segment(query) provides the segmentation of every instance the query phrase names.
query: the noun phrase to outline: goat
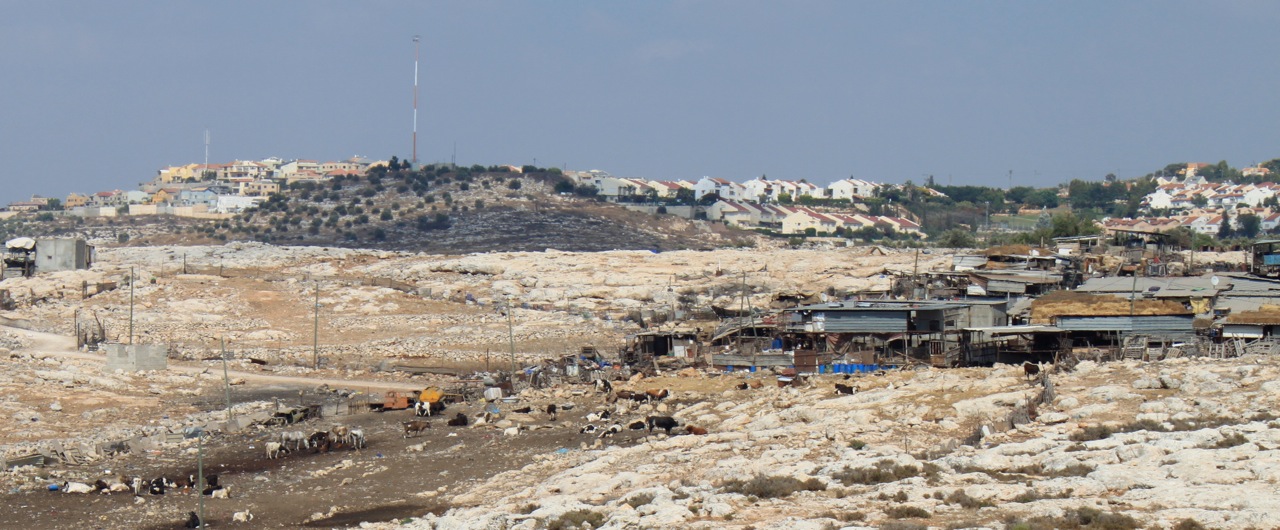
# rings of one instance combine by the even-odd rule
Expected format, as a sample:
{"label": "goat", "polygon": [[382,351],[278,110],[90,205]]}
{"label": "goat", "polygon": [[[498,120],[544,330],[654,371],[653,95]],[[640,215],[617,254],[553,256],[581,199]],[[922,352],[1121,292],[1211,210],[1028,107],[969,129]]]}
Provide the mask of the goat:
{"label": "goat", "polygon": [[424,416],[428,417],[444,411],[446,407],[442,401],[434,403],[420,401],[414,404],[415,415],[420,417]]}
{"label": "goat", "polygon": [[545,411],[549,417],[549,421],[553,421],[553,422],[557,420],[557,405],[553,403],[546,406]]}
{"label": "goat", "polygon": [[628,425],[629,430],[641,430],[646,428],[646,424],[644,420],[636,420]]}
{"label": "goat", "polygon": [[188,520],[184,523],[184,528],[190,529],[194,529],[202,527],[202,522],[198,515],[195,511],[191,511],[188,515]]}
{"label": "goat", "polygon": [[[219,476],[216,474],[211,474],[204,477],[206,486],[219,486]],[[194,485],[194,477],[192,480]]]}
{"label": "goat", "polygon": [[597,379],[595,382],[595,389],[597,392],[601,392],[605,394],[608,394],[612,392],[612,387],[611,383],[607,380],[603,379]]}
{"label": "goat", "polygon": [[687,433],[693,435],[705,435],[709,432],[704,428],[698,427],[691,425],[687,425],[685,428]]}
{"label": "goat", "polygon": [[307,445],[307,435],[300,431],[281,432],[279,442],[283,447],[287,447],[292,443],[292,450],[295,451],[299,450]]}
{"label": "goat", "polygon": [[334,446],[339,447],[346,444],[349,439],[350,431],[349,427],[342,425],[337,425],[330,431],[329,442]]}
{"label": "goat", "polygon": [[429,422],[421,420],[415,420],[407,422],[402,422],[404,429],[404,438],[408,438],[412,434],[417,435],[430,428]]}
{"label": "goat", "polygon": [[745,390],[749,389],[749,384],[745,381],[735,386],[739,390]]}
{"label": "goat", "polygon": [[307,447],[312,448],[314,452],[328,452],[330,448],[329,437],[329,433],[326,431],[316,431],[309,436],[307,440]]}
{"label": "goat", "polygon": [[233,522],[249,522],[253,520],[254,516],[250,511],[247,510],[243,512],[237,512],[233,513]]}
{"label": "goat", "polygon": [[103,494],[117,493],[130,491],[130,487],[125,483],[126,479],[122,476],[111,479],[112,480],[106,481],[107,489],[102,491]]}
{"label": "goat", "polygon": [[612,414],[607,410],[602,411],[593,412],[586,415],[584,419],[588,422],[595,422],[610,419]]}
{"label": "goat", "polygon": [[144,491],[144,482],[142,478],[136,476],[131,479],[131,487],[133,492],[135,496],[141,496]]}
{"label": "goat", "polygon": [[187,478],[180,478],[176,481],[166,482],[166,484],[169,488],[188,491],[196,485],[196,480],[194,476],[189,474]]}
{"label": "goat", "polygon": [[513,410],[514,413],[528,414],[532,412],[532,408],[530,406],[527,406],[519,408]]}
{"label": "goat", "polygon": [[216,486],[214,490],[210,493],[212,498],[224,498],[222,499],[230,498],[230,486]]}
{"label": "goat", "polygon": [[593,424],[587,424],[579,430],[580,434],[592,434],[598,431],[597,427]]}
{"label": "goat", "polygon": [[839,383],[835,383],[835,390],[837,394],[850,394],[850,395],[854,393],[854,389],[851,385],[847,385]]}
{"label": "goat", "polygon": [[447,421],[447,425],[453,427],[463,427],[467,426],[469,421],[467,416],[463,413],[459,412],[453,419]]}
{"label": "goat", "polygon": [[164,478],[157,478],[152,480],[149,484],[148,491],[151,495],[165,495],[166,484]]}
{"label": "goat", "polygon": [[64,482],[60,488],[63,493],[90,493],[96,491],[94,487],[88,484],[76,482]]}
{"label": "goat", "polygon": [[274,459],[279,458],[285,454],[288,450],[279,442],[267,442],[265,445],[266,455],[268,459]]}
{"label": "goat", "polygon": [[522,425],[518,425],[520,426],[515,426],[507,428],[503,431],[504,436],[515,436],[517,435],[526,428]]}
{"label": "goat", "polygon": [[1024,362],[1023,368],[1026,377],[1029,381],[1033,377],[1039,374],[1041,370],[1038,364],[1034,364],[1029,362]]}
{"label": "goat", "polygon": [[357,450],[362,449],[366,446],[366,438],[362,429],[352,429],[348,436],[348,443],[352,448]]}
{"label": "goat", "polygon": [[622,432],[623,428],[622,425],[616,423],[611,425],[600,433],[599,437],[602,438],[610,437],[618,433]]}
{"label": "goat", "polygon": [[671,429],[678,427],[679,423],[674,418],[666,416],[647,416],[646,421],[649,432],[653,432],[654,428],[660,428],[666,431],[667,434],[670,434]]}
{"label": "goat", "polygon": [[620,400],[636,400],[636,393],[628,390],[619,390],[610,396],[613,398],[609,402]]}
{"label": "goat", "polygon": [[93,491],[105,494],[109,493],[109,486],[104,480],[100,479],[93,484]]}

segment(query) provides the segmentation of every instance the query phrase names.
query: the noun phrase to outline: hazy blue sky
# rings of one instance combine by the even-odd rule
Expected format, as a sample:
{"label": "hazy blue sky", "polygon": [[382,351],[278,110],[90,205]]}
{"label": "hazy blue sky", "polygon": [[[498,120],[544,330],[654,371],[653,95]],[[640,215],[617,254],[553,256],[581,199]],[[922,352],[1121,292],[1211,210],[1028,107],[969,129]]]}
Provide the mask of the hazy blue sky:
{"label": "hazy blue sky", "polygon": [[1280,120],[1280,69],[1270,62],[1280,53],[1280,2],[999,2],[711,1],[683,2],[414,2],[152,1],[77,2],[0,0],[0,169],[0,201],[134,187],[163,166],[203,161],[203,130],[211,129],[213,162],[269,157],[326,159],[410,156],[413,34],[423,35],[418,157],[425,162],[449,160],[455,141],[459,164],[533,163],[659,179],[713,176],[742,180],[762,175],[823,183],[849,176],[888,182],[918,181],[932,173],[940,183],[1006,185],[1012,169],[1015,183],[1048,186],[1075,178],[1099,179],[1111,171],[1127,179],[1179,161],[1228,161],[1238,167],[1280,156],[1275,127]]}

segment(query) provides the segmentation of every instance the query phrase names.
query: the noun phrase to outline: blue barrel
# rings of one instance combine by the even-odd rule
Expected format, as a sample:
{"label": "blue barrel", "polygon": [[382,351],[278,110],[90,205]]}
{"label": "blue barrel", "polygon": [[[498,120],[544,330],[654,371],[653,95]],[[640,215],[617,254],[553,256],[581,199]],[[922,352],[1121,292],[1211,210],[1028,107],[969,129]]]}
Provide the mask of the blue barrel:
{"label": "blue barrel", "polygon": [[843,374],[847,373],[845,364],[836,364],[834,365],[835,373],[839,374]]}
{"label": "blue barrel", "polygon": [[824,365],[817,365],[817,370],[819,374],[825,374],[826,372],[826,366]]}
{"label": "blue barrel", "polygon": [[754,373],[757,371],[757,367],[755,366],[750,366],[749,368],[749,372]]}

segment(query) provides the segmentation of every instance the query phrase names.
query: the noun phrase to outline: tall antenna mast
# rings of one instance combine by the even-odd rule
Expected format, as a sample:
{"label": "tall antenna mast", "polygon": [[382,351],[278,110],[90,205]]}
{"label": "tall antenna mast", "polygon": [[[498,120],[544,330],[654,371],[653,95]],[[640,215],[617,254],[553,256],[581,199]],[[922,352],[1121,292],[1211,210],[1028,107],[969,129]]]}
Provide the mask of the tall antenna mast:
{"label": "tall antenna mast", "polygon": [[413,113],[413,128],[412,139],[413,143],[412,154],[412,162],[415,169],[418,165],[417,148],[417,129],[418,107],[418,75],[419,69],[418,65],[419,57],[419,48],[420,36],[416,35],[413,38],[415,51],[414,64],[414,76]]}
{"label": "tall antenna mast", "polygon": [[208,129],[205,130],[204,141],[205,153],[204,167],[203,171],[199,178],[200,182],[204,180],[209,170],[209,156],[210,134]]}

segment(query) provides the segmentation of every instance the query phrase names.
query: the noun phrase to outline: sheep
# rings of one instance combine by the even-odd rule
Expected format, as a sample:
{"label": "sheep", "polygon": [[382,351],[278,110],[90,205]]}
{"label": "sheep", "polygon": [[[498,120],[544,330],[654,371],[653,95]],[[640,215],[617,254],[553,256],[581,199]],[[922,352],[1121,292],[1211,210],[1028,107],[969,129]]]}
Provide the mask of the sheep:
{"label": "sheep", "polygon": [[77,482],[64,482],[60,488],[63,493],[90,493],[95,491],[95,487],[88,484]]}
{"label": "sheep", "polygon": [[253,520],[254,516],[250,511],[247,510],[243,512],[237,512],[233,513],[233,522],[241,522],[239,523],[249,522]]}
{"label": "sheep", "polygon": [[266,455],[268,459],[274,459],[282,457],[288,450],[280,442],[267,442],[265,445]]}

